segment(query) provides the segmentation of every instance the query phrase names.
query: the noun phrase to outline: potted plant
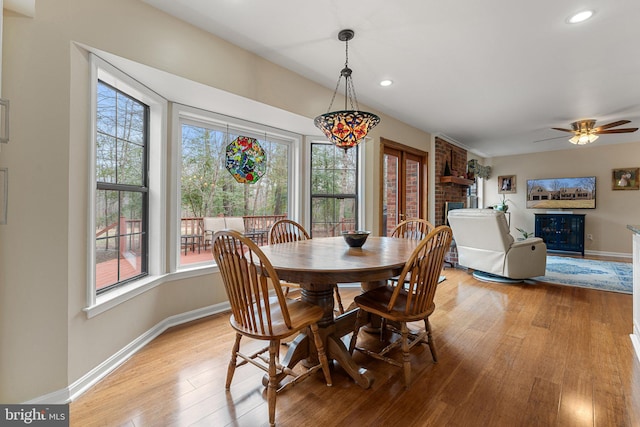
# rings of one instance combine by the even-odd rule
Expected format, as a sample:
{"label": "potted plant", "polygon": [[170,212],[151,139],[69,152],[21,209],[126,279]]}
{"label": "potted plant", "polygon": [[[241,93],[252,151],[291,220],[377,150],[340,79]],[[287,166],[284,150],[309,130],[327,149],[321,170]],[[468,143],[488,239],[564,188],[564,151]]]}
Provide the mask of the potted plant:
{"label": "potted plant", "polygon": [[509,201],[503,193],[502,198],[498,204],[494,205],[494,209],[504,212],[508,212],[508,208],[507,201]]}
{"label": "potted plant", "polygon": [[521,233],[522,237],[522,238],[518,240],[525,240],[530,237],[533,237],[534,233],[530,232],[527,231],[521,228],[516,228],[517,231]]}

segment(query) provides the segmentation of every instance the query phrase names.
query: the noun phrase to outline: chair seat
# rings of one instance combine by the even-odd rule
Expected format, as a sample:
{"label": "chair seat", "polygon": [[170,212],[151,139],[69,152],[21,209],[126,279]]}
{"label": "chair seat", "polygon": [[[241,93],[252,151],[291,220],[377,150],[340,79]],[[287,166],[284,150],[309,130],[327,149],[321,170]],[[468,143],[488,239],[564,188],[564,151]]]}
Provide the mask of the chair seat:
{"label": "chair seat", "polygon": [[396,303],[391,311],[387,310],[388,305],[395,288],[388,286],[384,286],[368,291],[363,294],[359,295],[354,298],[354,302],[361,308],[369,312],[385,318],[400,322],[410,322],[422,320],[432,314],[435,309],[435,304],[432,302],[425,312],[408,315],[404,313],[408,302],[408,292],[402,289],[397,296]]}
{"label": "chair seat", "polygon": [[[285,299],[291,320],[291,328],[288,328],[284,320],[280,306],[276,297],[270,297],[269,302],[271,313],[271,318],[272,332],[268,331],[258,331],[249,329],[244,327],[236,321],[233,315],[230,318],[231,326],[237,331],[249,337],[256,339],[282,339],[297,333],[299,330],[319,321],[323,316],[323,311],[321,307],[306,302],[289,299]],[[261,309],[256,309],[255,303],[253,307],[257,317]]]}

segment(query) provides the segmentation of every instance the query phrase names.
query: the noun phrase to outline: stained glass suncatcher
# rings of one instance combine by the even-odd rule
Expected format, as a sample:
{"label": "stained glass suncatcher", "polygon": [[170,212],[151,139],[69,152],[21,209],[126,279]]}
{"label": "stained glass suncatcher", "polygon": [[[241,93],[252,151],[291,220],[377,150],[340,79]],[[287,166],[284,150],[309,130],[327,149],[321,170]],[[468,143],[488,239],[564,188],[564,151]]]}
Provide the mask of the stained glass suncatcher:
{"label": "stained glass suncatcher", "polygon": [[239,136],[226,147],[226,169],[233,175],[237,182],[251,184],[256,182],[265,174],[266,168],[266,154],[257,139],[243,136]]}

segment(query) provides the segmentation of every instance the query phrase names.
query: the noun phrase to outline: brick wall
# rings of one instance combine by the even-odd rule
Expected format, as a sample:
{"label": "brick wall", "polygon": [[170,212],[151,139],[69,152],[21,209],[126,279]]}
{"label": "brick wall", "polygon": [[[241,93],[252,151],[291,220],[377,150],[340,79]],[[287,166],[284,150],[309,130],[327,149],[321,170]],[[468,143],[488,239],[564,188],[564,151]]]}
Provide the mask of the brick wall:
{"label": "brick wall", "polygon": [[448,142],[440,138],[436,137],[435,142],[435,219],[434,226],[445,224],[444,217],[445,202],[449,201],[456,202],[466,202],[467,196],[467,187],[451,183],[440,183],[439,178],[444,175],[445,167],[447,160],[452,173],[457,172],[456,176],[464,175],[466,173],[467,155],[467,151]]}

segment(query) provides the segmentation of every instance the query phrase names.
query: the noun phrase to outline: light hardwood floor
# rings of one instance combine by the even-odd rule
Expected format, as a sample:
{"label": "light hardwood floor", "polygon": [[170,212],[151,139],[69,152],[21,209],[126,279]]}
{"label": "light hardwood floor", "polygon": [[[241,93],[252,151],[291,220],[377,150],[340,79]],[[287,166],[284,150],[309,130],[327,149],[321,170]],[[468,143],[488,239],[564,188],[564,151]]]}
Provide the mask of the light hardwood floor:
{"label": "light hardwood floor", "polygon": [[[325,387],[321,373],[278,395],[275,421],[281,426],[622,426],[640,426],[640,363],[633,351],[629,336],[632,330],[632,295],[544,284],[505,285],[479,282],[464,270],[445,269],[446,280],[440,284],[436,299],[437,308],[431,319],[440,361],[435,365],[426,346],[416,347],[412,354],[412,385],[404,390],[402,370],[359,354],[354,356],[358,363],[373,372],[375,379],[370,389],[362,389],[347,377],[338,365],[332,367],[333,387]],[[267,426],[267,405],[261,382],[263,372],[251,366],[238,367],[230,393],[223,389],[233,337],[226,313],[176,327],[164,333],[114,372],[70,405],[71,426]],[[345,307],[360,290],[355,288],[340,288]],[[367,336],[358,342],[376,344],[376,336]]]}

